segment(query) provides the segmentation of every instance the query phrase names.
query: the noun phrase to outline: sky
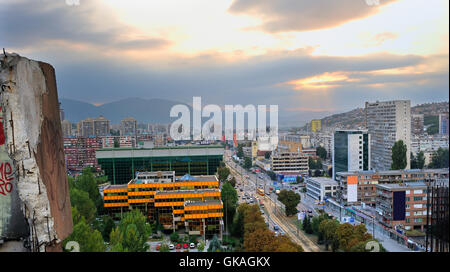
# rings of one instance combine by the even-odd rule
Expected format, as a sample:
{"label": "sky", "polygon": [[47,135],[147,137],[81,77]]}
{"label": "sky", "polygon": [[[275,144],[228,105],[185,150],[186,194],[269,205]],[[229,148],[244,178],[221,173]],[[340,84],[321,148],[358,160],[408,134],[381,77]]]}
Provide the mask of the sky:
{"label": "sky", "polygon": [[341,112],[364,106],[365,101],[409,99],[413,105],[429,102],[448,101],[449,71],[449,0],[378,0],[331,0],[117,0],[79,0],[79,5],[68,5],[75,0],[0,0],[0,47],[27,57],[51,63],[56,69],[59,97],[78,100],[98,105],[130,97],[168,99],[192,104],[192,96],[201,96],[204,104],[228,104],[279,105],[279,110],[293,114],[325,112]]}

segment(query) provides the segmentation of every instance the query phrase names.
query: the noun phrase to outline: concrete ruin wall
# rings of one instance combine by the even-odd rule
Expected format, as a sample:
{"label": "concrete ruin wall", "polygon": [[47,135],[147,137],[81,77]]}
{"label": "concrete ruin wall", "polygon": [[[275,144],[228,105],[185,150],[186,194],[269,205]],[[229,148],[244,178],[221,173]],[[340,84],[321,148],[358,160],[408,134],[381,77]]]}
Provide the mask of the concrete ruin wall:
{"label": "concrete ruin wall", "polygon": [[64,160],[62,133],[56,84],[55,72],[52,66],[46,63],[30,60],[15,54],[2,54],[0,58],[0,80],[1,86],[0,93],[0,171],[0,251],[10,248],[5,245],[8,241],[24,240],[24,249],[34,251],[61,251],[61,243],[72,231],[72,220],[68,186]]}

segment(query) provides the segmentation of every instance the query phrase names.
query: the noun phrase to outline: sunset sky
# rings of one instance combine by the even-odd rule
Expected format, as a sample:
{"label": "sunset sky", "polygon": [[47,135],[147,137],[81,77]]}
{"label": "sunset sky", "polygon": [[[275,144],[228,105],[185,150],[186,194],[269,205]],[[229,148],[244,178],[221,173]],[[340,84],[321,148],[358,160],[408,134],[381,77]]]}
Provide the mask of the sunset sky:
{"label": "sunset sky", "polygon": [[368,5],[365,0],[116,0],[80,0],[80,6],[69,6],[62,0],[0,0],[0,46],[27,57],[51,63],[57,70],[59,97],[99,104],[129,97],[158,98],[191,103],[193,96],[202,96],[204,103],[223,104],[278,104],[281,110],[291,112],[339,112],[363,106],[365,101],[400,99],[409,99],[415,104],[436,101],[448,101],[449,75],[449,0],[380,0],[380,5]]}

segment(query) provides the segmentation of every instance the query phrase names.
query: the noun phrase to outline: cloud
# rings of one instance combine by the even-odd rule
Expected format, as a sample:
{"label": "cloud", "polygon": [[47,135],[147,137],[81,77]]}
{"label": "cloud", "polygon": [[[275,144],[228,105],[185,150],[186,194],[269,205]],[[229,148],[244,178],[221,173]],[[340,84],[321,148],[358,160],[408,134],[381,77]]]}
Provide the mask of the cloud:
{"label": "cloud", "polygon": [[370,16],[378,12],[379,8],[396,0],[381,0],[379,5],[368,5],[365,0],[279,0],[275,1],[271,0],[235,0],[228,11],[235,14],[244,14],[258,17],[263,20],[263,24],[259,27],[268,32],[308,31],[334,27],[355,20]]}
{"label": "cloud", "polygon": [[2,37],[2,46],[9,48],[30,48],[37,47],[41,48],[48,47],[52,48],[62,46],[83,47],[89,49],[95,48],[122,49],[151,49],[169,45],[169,41],[161,38],[142,35],[138,38],[134,37],[139,31],[122,23],[113,15],[114,11],[110,10],[103,4],[96,0],[84,1],[78,6],[68,6],[65,1],[45,0],[38,1],[30,0],[19,0],[3,3],[0,7],[0,16],[2,20],[0,27],[0,37]]}

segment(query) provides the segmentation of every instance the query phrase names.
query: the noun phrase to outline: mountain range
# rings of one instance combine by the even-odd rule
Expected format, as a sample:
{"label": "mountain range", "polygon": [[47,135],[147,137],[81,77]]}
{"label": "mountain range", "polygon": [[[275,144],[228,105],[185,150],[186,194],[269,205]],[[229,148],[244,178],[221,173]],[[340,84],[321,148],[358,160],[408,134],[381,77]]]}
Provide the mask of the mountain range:
{"label": "mountain range", "polygon": [[[181,104],[186,105],[191,109],[190,105],[186,103],[173,101],[164,99],[153,99],[131,98],[124,99],[117,101],[103,104],[98,106],[85,102],[69,99],[61,98],[60,101],[66,119],[73,123],[83,120],[89,117],[95,118],[101,115],[110,120],[111,124],[118,124],[124,117],[133,117],[140,123],[154,123],[167,124],[173,122],[176,118],[170,118],[170,110],[174,105]],[[326,112],[298,111],[294,112],[290,111],[284,111],[280,108],[279,113],[279,127],[301,126],[313,119],[321,118],[331,114],[331,112]]]}

